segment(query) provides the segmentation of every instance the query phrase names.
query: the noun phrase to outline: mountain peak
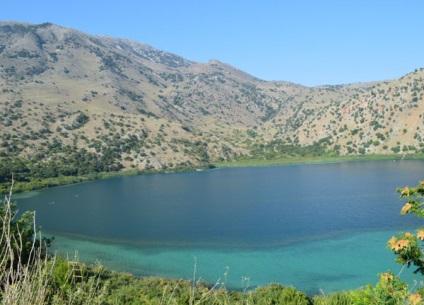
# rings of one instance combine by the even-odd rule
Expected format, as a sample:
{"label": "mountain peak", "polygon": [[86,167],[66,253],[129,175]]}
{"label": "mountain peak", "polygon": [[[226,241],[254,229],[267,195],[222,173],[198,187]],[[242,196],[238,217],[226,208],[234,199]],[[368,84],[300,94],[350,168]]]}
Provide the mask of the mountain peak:
{"label": "mountain peak", "polygon": [[41,158],[36,162],[59,164],[62,157],[71,154],[93,156],[115,169],[118,163],[126,168],[151,169],[173,169],[183,166],[249,157],[265,158],[290,157],[297,151],[306,154],[318,154],[409,153],[420,151],[424,146],[422,137],[424,110],[424,70],[418,70],[394,81],[333,86],[307,87],[286,82],[271,82],[260,80],[239,69],[215,59],[200,63],[127,39],[91,35],[49,23],[39,25],[2,21],[0,27],[0,122],[2,126],[0,157]]}

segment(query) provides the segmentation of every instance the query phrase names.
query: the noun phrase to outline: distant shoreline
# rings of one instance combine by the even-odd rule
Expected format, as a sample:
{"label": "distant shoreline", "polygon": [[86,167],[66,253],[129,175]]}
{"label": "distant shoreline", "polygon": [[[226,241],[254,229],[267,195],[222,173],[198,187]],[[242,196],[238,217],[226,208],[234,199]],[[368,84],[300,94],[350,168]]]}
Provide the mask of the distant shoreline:
{"label": "distant shoreline", "polygon": [[384,155],[371,154],[367,155],[345,156],[330,156],[308,157],[298,157],[279,159],[272,159],[268,160],[264,159],[250,159],[233,161],[223,162],[218,162],[214,163],[216,168],[242,167],[261,166],[281,165],[296,164],[304,164],[327,163],[349,162],[352,161],[363,161],[386,160],[424,160],[424,154],[412,154],[403,156],[399,154],[392,154]]}
{"label": "distant shoreline", "polygon": [[[264,159],[250,159],[221,162],[217,162],[207,165],[183,168],[179,168],[170,172],[165,170],[161,171],[149,171],[131,170],[116,172],[95,173],[82,176],[65,176],[41,179],[34,179],[29,182],[14,182],[13,193],[20,193],[67,185],[99,180],[138,175],[163,174],[170,173],[193,172],[197,170],[206,170],[214,168],[258,167],[263,166],[298,164],[310,164],[333,163],[357,161],[390,160],[424,160],[424,154],[415,154],[403,155],[397,154],[381,155],[369,154],[371,155],[351,156],[330,156],[308,157],[296,157],[273,159],[268,160]],[[9,185],[5,184],[0,189],[1,194],[9,191]]]}

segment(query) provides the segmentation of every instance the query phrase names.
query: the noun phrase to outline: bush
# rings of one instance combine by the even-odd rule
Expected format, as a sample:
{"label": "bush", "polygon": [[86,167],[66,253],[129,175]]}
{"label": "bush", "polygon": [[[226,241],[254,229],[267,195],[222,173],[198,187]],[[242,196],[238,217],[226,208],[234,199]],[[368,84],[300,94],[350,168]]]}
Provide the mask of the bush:
{"label": "bush", "polygon": [[291,287],[285,287],[279,284],[271,284],[265,287],[260,287],[255,290],[252,295],[253,303],[259,305],[276,304],[299,305],[306,305],[310,304],[309,298],[303,293],[298,291]]}
{"label": "bush", "polygon": [[313,299],[313,304],[316,305],[351,305],[352,301],[349,295],[349,293],[345,292],[336,292],[338,293],[334,293],[327,296],[315,296]]}

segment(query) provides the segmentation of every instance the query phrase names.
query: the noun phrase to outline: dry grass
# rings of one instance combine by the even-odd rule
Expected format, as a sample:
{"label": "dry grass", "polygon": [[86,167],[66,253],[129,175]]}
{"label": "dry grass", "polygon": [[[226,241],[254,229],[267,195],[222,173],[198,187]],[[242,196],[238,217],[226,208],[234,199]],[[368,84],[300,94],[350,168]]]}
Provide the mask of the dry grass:
{"label": "dry grass", "polygon": [[[9,195],[4,198],[5,215],[1,217],[2,227],[2,231],[0,239],[0,243],[3,247],[0,253],[0,278],[2,282],[1,293],[2,304],[44,304],[49,292],[49,282],[51,278],[52,268],[55,261],[49,262],[46,254],[42,254],[41,247],[36,246],[37,241],[36,236],[33,237],[28,262],[23,262],[20,254],[23,252],[23,241],[21,228],[18,228],[18,233],[16,237],[11,231],[11,227],[16,216],[16,212],[13,211],[11,202],[12,192],[12,187]],[[34,221],[34,230],[36,229]]]}
{"label": "dry grass", "polygon": [[[10,192],[5,198],[3,203],[5,211],[4,215],[0,217],[2,224],[2,230],[0,238],[0,244],[2,247],[0,254],[0,278],[1,282],[0,293],[0,298],[1,304],[13,305],[32,304],[52,304],[56,305],[75,304],[103,304],[107,295],[107,285],[100,285],[101,280],[98,273],[93,276],[81,278],[78,284],[73,279],[73,268],[68,268],[63,283],[72,283],[65,290],[57,286],[57,281],[55,280],[54,271],[57,261],[55,256],[49,257],[47,251],[43,251],[46,247],[41,244],[42,240],[40,234],[34,234],[30,245],[29,258],[23,261],[25,242],[22,231],[26,228],[19,227],[19,221],[16,221],[16,214],[11,201],[13,184]],[[35,215],[34,213],[33,229],[36,233],[35,220]],[[11,230],[15,225],[17,229],[17,234]]]}

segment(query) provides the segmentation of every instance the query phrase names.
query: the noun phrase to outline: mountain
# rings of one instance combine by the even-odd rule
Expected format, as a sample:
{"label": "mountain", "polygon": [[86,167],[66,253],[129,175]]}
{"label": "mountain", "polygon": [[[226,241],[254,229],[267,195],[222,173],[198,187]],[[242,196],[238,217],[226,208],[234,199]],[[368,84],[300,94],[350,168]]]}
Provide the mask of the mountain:
{"label": "mountain", "polygon": [[423,151],[422,139],[424,103],[421,92],[424,88],[422,68],[396,80],[332,86],[307,87],[289,82],[269,82],[261,80],[225,63],[215,60],[204,63],[194,62],[131,40],[89,35],[76,30],[47,23],[37,25],[4,21],[0,25],[0,122],[2,126],[0,149],[0,178],[13,172],[29,173],[21,176],[42,177],[74,175],[133,168],[141,170],[172,170],[182,167],[197,167],[215,162],[243,158],[268,158],[323,154],[414,153]]}

